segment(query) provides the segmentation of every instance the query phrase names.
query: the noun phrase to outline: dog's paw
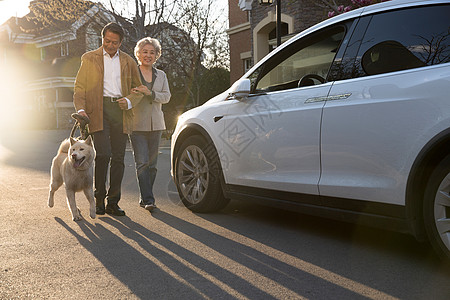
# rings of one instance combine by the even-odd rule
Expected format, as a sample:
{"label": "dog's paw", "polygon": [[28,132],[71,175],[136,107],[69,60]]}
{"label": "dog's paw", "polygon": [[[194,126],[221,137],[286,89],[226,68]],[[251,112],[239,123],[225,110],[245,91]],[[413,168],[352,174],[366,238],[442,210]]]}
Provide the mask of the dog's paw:
{"label": "dog's paw", "polygon": [[81,221],[82,219],[81,215],[77,215],[79,216],[73,216],[72,220],[73,218],[73,221]]}
{"label": "dog's paw", "polygon": [[52,208],[54,206],[54,202],[53,198],[49,198],[48,201],[47,206],[48,204],[48,207]]}
{"label": "dog's paw", "polygon": [[94,205],[91,205],[89,212],[89,215],[91,219],[95,219],[96,217],[96,209]]}
{"label": "dog's paw", "polygon": [[78,221],[82,220],[81,212],[79,208],[77,207],[76,213],[77,213],[76,215],[72,215],[73,222],[74,221]]}

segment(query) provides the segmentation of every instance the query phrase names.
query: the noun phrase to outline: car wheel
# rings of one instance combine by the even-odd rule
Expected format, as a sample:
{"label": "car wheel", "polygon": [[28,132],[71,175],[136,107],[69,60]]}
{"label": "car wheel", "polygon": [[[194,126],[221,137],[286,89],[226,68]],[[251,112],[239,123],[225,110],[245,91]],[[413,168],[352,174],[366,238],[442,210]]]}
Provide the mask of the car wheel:
{"label": "car wheel", "polygon": [[186,207],[195,212],[210,212],[219,210],[223,208],[227,205],[229,200],[224,197],[221,185],[221,179],[222,173],[219,158],[214,146],[212,143],[207,143],[203,137],[196,135],[185,140],[176,155],[175,164],[175,182],[181,199]]}
{"label": "car wheel", "polygon": [[440,257],[445,258],[443,259],[450,263],[450,156],[441,162],[433,172],[428,183],[425,191],[424,212],[424,217],[425,227],[431,244]]}

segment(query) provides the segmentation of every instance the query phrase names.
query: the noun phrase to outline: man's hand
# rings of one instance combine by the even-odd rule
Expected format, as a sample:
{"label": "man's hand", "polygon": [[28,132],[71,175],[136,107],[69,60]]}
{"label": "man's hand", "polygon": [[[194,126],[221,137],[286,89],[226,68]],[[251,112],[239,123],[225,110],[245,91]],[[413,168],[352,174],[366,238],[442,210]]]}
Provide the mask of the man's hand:
{"label": "man's hand", "polygon": [[124,98],[120,98],[122,99],[118,99],[117,101],[119,105],[119,107],[123,110],[127,110],[128,108],[128,103],[126,99]]}
{"label": "man's hand", "polygon": [[84,110],[82,110],[77,113],[82,116],[87,118],[88,120],[89,118],[87,114]]}

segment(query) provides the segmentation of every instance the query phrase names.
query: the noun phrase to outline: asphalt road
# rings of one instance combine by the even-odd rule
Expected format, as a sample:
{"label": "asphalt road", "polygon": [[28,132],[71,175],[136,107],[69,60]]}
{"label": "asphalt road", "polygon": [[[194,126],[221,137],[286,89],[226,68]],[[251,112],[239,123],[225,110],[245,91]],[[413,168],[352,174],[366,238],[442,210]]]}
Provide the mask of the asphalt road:
{"label": "asphalt road", "polygon": [[214,214],[193,214],[180,203],[169,174],[169,148],[161,148],[155,192],[159,209],[151,214],[138,206],[138,193],[131,150],[126,153],[126,171],[120,205],[128,215],[124,217],[101,216],[94,220],[88,217],[88,203],[81,192],[77,194],[77,203],[86,219],[79,222],[73,222],[66,204],[63,188],[56,193],[55,207],[48,209],[47,204],[50,165],[61,140],[68,135],[68,131],[0,132],[0,299],[303,299],[450,299],[450,269],[439,261],[427,245],[418,243],[410,236],[397,233],[341,223],[271,208],[235,202],[231,202],[223,212]]}

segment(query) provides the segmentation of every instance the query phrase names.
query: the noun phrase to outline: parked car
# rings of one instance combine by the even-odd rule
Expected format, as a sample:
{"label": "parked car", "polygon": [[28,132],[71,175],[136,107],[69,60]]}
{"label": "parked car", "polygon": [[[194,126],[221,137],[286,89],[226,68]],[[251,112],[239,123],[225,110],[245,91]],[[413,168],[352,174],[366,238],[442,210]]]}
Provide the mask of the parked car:
{"label": "parked car", "polygon": [[180,117],[172,138],[172,174],[181,199],[186,207],[195,212],[208,212],[223,209],[231,198],[275,205],[309,214],[409,233],[421,241],[428,239],[441,258],[450,259],[450,1],[393,0],[351,11],[320,23],[300,33],[274,50],[252,68],[228,90]]}

